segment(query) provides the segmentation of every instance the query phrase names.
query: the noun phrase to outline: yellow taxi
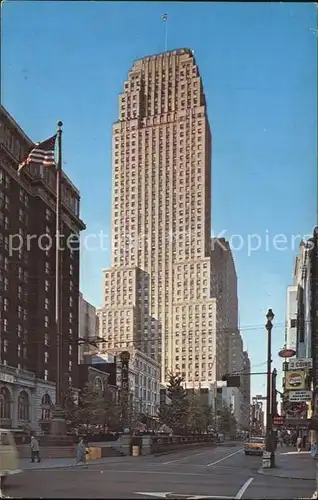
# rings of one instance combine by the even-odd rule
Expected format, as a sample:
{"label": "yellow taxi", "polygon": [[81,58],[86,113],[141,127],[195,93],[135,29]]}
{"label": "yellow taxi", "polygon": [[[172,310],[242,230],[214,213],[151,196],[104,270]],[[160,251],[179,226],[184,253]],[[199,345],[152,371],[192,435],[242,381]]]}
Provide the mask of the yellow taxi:
{"label": "yellow taxi", "polygon": [[0,498],[1,496],[1,487],[3,487],[5,480],[8,475],[15,474],[21,472],[19,465],[18,454],[14,438],[12,434],[9,430],[0,428]]}
{"label": "yellow taxi", "polygon": [[253,454],[258,455],[262,455],[265,448],[265,439],[262,437],[250,437],[246,443],[245,444],[245,455],[251,455]]}

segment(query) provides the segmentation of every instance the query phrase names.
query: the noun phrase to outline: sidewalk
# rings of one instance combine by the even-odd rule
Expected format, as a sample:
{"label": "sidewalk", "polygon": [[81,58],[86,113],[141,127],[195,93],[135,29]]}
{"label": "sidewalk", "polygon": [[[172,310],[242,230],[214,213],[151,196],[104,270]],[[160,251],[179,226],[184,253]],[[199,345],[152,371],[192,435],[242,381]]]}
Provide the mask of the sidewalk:
{"label": "sidewalk", "polygon": [[281,450],[277,453],[275,453],[275,463],[276,467],[272,469],[265,469],[261,468],[256,473],[268,476],[290,479],[309,480],[314,481],[316,476],[316,461],[311,456],[310,452],[305,452],[290,451],[286,447],[285,451]]}

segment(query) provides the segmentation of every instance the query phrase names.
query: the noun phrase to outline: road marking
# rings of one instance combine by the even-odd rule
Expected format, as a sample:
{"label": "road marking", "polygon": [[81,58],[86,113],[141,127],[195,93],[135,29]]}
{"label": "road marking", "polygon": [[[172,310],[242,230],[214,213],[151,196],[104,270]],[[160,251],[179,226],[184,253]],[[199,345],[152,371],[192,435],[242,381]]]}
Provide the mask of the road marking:
{"label": "road marking", "polygon": [[240,449],[218,460],[207,465],[206,467],[210,467],[219,463],[220,463],[225,460],[239,453],[244,449],[242,448],[240,448]]}
{"label": "road marking", "polygon": [[118,473],[119,474],[125,473],[140,474],[146,474],[167,475],[188,476],[201,476],[206,478],[208,474],[204,473],[199,473],[183,472],[161,471],[147,471],[143,469],[144,470],[119,470],[111,469],[113,470],[108,469],[104,469],[104,474],[107,473],[114,474]]}
{"label": "road marking", "polygon": [[170,492],[134,492],[134,494],[140,495],[144,495],[148,497],[151,496],[159,498],[175,498],[177,499],[186,498],[189,500],[201,500],[208,499],[229,500],[233,500],[233,497],[220,495],[216,496],[194,495],[174,494]]}
{"label": "road marking", "polygon": [[241,500],[245,492],[250,485],[254,479],[253,476],[252,478],[248,479],[243,485],[240,489],[235,497],[235,500]]}
{"label": "road marking", "polygon": [[198,453],[196,454],[186,455],[188,456],[177,459],[172,460],[167,462],[161,463],[159,464],[162,465],[167,465],[173,463],[180,462],[180,461],[195,457],[204,455],[205,454],[210,452],[212,450],[206,450],[208,451]]}
{"label": "road marking", "polygon": [[166,498],[166,496],[171,494],[171,492],[162,492],[158,493],[150,492],[134,492],[134,494],[140,495],[144,495],[148,497],[149,496],[153,496],[159,498]]}

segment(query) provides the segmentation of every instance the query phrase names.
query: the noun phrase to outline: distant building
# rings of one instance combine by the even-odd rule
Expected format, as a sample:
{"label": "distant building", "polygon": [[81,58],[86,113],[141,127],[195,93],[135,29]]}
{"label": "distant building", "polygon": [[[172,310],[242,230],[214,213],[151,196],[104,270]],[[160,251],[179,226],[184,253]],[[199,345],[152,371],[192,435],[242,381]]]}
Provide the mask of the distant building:
{"label": "distant building", "polygon": [[171,403],[171,399],[169,397],[167,393],[167,388],[165,385],[161,384],[160,385],[160,405],[165,405]]}
{"label": "distant building", "polygon": [[[217,328],[215,367],[216,380],[212,381],[222,380],[223,375],[236,371],[241,368],[241,360],[242,352],[238,353],[235,342],[239,342],[240,336],[238,332],[238,307],[237,284],[237,276],[232,252],[228,241],[224,238],[211,238],[211,245],[212,274],[211,278],[212,294],[216,299],[216,330]],[[237,363],[240,364],[239,368]]]}
{"label": "distant building", "polygon": [[251,433],[254,435],[258,436],[262,436],[264,433],[264,413],[263,406],[262,402],[261,402],[254,400],[251,406]]}
{"label": "distant building", "polygon": [[241,424],[244,429],[248,430],[250,425],[250,416],[251,394],[251,365],[249,356],[247,351],[243,351],[243,368],[241,380],[242,404],[242,411]]}
{"label": "distant building", "polygon": [[116,401],[117,399],[117,394],[118,390],[117,386],[111,383],[112,381],[109,373],[103,369],[98,368],[101,365],[93,365],[83,364],[79,366],[79,383],[80,389],[84,389],[87,384],[91,384],[105,395],[105,398],[110,398]]}
{"label": "distant building", "polygon": [[313,361],[313,368],[312,372],[313,378],[313,385],[314,391],[313,395],[314,407],[314,413],[317,418],[318,414],[318,340],[318,227],[315,227],[313,234],[310,256],[310,266],[311,270],[310,277],[310,299],[311,309],[310,313],[311,339],[311,354]]}
{"label": "distant building", "polygon": [[101,355],[95,354],[84,354],[84,365],[93,367],[104,372],[108,374],[108,383],[113,386],[117,386],[117,374],[118,370],[117,365],[117,360],[115,356],[110,355],[106,353]]}
{"label": "distant building", "polygon": [[223,405],[227,406],[231,411],[236,421],[239,428],[242,427],[242,394],[240,388],[232,387],[222,387],[222,395]]}
{"label": "distant building", "polygon": [[[136,413],[142,413],[151,417],[157,416],[160,403],[160,365],[156,361],[140,351],[134,348],[127,348],[126,350],[130,353],[129,370],[129,388]],[[113,355],[116,359],[116,384],[121,391],[121,362],[120,355],[123,349],[110,349],[106,352],[96,352],[95,356],[92,356],[92,361],[96,367],[99,366],[95,361],[105,359],[111,361]]]}
{"label": "distant building", "polygon": [[299,299],[300,291],[297,285],[287,286],[287,292],[286,315],[286,348],[291,349],[297,350],[297,313],[298,311],[297,294]]}
{"label": "distant building", "polygon": [[242,374],[244,368],[243,359],[243,341],[241,335],[239,331],[235,331],[230,334],[229,339],[229,364],[228,373],[233,374],[237,373],[241,375],[240,378],[240,388],[232,388],[227,392],[231,395],[234,415],[239,426],[243,426],[244,416],[243,418],[244,404],[243,398],[244,384],[244,378]]}
{"label": "distant building", "polygon": [[314,296],[312,288],[312,278],[314,270],[314,263],[313,258],[315,253],[312,245],[314,241],[310,240],[306,242],[301,242],[299,249],[299,254],[296,258],[294,272],[294,283],[297,287],[297,317],[296,328],[297,332],[296,337],[296,345],[297,357],[310,358],[312,357],[312,311],[313,305],[312,300]]}
{"label": "distant building", "polygon": [[[98,321],[98,317],[96,312],[96,308],[84,299],[82,293],[79,293],[79,339],[89,342],[90,341],[96,340],[99,334]],[[84,359],[84,354],[89,352],[93,348],[87,343],[79,343],[79,363],[83,363]]]}

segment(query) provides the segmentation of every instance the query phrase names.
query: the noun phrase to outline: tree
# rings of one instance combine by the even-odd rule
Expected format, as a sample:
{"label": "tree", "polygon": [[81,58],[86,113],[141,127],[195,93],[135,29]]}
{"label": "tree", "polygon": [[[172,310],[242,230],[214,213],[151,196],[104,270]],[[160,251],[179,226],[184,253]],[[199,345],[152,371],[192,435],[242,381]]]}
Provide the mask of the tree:
{"label": "tree", "polygon": [[230,407],[226,405],[224,405],[221,411],[220,428],[221,431],[231,434],[233,437],[236,433],[237,425],[237,423],[232,411],[232,407]]}
{"label": "tree", "polygon": [[188,409],[189,403],[186,392],[182,385],[184,380],[181,376],[170,373],[169,376],[169,381],[167,387],[167,395],[170,400],[168,404],[161,405],[159,412],[159,418],[161,423],[166,425],[171,428],[177,433],[184,433],[187,426],[188,414]]}
{"label": "tree", "polygon": [[205,427],[205,431],[208,432],[210,428],[215,426],[215,414],[213,408],[213,406],[211,405],[205,404],[207,405],[203,405],[203,414]]}
{"label": "tree", "polygon": [[77,401],[74,393],[71,389],[66,393],[64,398],[65,414],[67,422],[73,427],[78,427],[86,425],[87,430],[90,425],[101,427],[105,430],[106,426],[114,427],[118,424],[120,412],[117,404],[111,392],[98,389],[95,385],[88,383],[80,393]]}
{"label": "tree", "polygon": [[192,393],[189,397],[188,418],[188,427],[192,432],[199,433],[208,432],[209,428],[214,422],[214,417],[212,405],[204,404],[202,398],[200,391],[197,391]]}
{"label": "tree", "polygon": [[134,429],[137,423],[138,419],[138,413],[134,404],[131,393],[124,393],[122,392],[120,396],[119,415],[120,413],[119,421],[122,428],[126,428]]}

